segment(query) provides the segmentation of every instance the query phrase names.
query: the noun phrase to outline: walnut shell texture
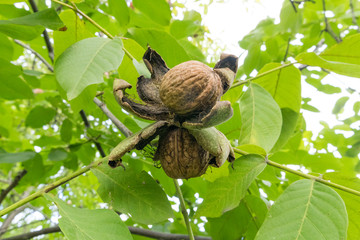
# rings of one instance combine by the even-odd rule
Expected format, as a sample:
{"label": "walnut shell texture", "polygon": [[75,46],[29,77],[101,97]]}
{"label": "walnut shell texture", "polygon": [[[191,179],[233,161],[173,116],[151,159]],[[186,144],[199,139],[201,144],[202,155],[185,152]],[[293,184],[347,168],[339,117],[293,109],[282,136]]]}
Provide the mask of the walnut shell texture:
{"label": "walnut shell texture", "polygon": [[220,77],[208,66],[198,61],[189,61],[180,64],[169,70],[163,77],[160,87],[160,97],[162,102],[172,111],[180,116],[193,115],[211,109],[220,98],[223,91]]}
{"label": "walnut shell texture", "polygon": [[195,138],[185,129],[175,127],[170,129],[164,135],[160,135],[159,144],[157,151],[155,155],[155,160],[160,160],[163,169],[168,176],[172,178],[179,179],[186,179],[200,176],[205,173],[208,166],[210,157],[209,152],[205,151],[197,142]]}

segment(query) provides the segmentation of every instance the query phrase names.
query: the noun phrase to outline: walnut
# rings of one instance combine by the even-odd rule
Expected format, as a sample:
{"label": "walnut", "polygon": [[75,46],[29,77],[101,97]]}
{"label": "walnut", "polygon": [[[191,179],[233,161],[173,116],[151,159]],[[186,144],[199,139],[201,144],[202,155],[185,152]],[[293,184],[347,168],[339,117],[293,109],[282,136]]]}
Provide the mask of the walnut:
{"label": "walnut", "polygon": [[189,61],[178,65],[168,71],[163,77],[160,87],[160,97],[165,106],[178,115],[194,115],[212,108],[222,95],[223,91],[220,76],[212,69],[203,63],[196,61]]}
{"label": "walnut", "polygon": [[164,170],[167,175],[173,178],[182,178],[189,179],[187,178],[197,177],[205,173],[207,168],[209,164],[209,160],[211,156],[208,151],[204,150],[197,142],[195,138],[191,135],[187,129],[173,127],[168,130],[164,135],[160,135],[159,144],[157,151],[155,155],[154,160],[160,160],[162,166]]}
{"label": "walnut", "polygon": [[119,79],[115,80],[113,89],[116,100],[126,110],[142,118],[157,121],[124,141],[120,146],[112,151],[109,157],[109,161],[120,161],[124,148],[129,149],[135,148],[141,149],[158,135],[160,135],[158,147],[153,160],[159,160],[166,174],[173,178],[188,178],[200,176],[205,173],[208,166],[220,167],[227,160],[234,161],[234,153],[230,144],[226,137],[214,127],[232,117],[233,112],[230,101],[220,101],[221,96],[229,89],[235,77],[237,66],[237,57],[232,55],[223,55],[213,69],[198,61],[190,61],[182,63],[170,69],[166,66],[165,62],[157,52],[149,48],[144,55],[143,60],[151,74],[151,78],[140,76],[137,83],[137,92],[144,104],[130,99],[125,90],[132,87],[128,82]]}

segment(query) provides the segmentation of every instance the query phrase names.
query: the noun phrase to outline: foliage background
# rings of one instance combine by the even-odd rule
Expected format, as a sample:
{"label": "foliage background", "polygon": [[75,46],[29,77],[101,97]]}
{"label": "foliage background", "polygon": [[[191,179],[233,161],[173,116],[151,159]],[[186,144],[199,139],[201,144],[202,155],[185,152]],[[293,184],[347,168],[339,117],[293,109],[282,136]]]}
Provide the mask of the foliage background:
{"label": "foliage background", "polygon": [[[240,65],[234,86],[222,99],[232,101],[234,118],[216,127],[226,135],[238,153],[251,153],[246,156],[239,154],[234,166],[225,165],[218,169],[212,168],[202,177],[181,181],[181,187],[194,234],[215,239],[255,239],[266,239],[276,235],[280,239],[298,239],[300,233],[304,239],[313,239],[316,233],[325,239],[358,239],[360,235],[360,197],[353,194],[360,190],[359,171],[360,134],[359,121],[360,101],[348,102],[349,98],[338,93],[358,97],[359,92],[345,81],[346,89],[325,83],[325,78],[330,72],[360,78],[360,41],[359,26],[360,2],[355,0],[311,1],[284,1],[278,24],[271,17],[263,20],[239,42],[239,47],[247,52]],[[199,12],[189,9],[183,2],[158,0],[109,1],[91,0],[68,2],[68,7],[54,1],[32,0],[27,1],[3,0],[0,6],[0,163],[1,210],[39,190],[48,184],[76,171],[105,156],[126,137],[109,119],[99,106],[105,107],[132,132],[137,132],[150,123],[122,111],[112,95],[112,83],[115,78],[122,78],[135,86],[137,77],[146,73],[141,58],[148,44],[160,53],[170,68],[191,58],[214,66],[224,46],[211,38]],[[133,151],[123,157],[126,170],[119,168],[113,170],[102,166],[77,177],[69,182],[9,213],[1,218],[0,237],[5,238],[55,226],[59,223],[62,231],[38,237],[47,239],[75,239],[98,239],[109,233],[108,239],[149,239],[138,235],[130,235],[127,226],[148,230],[173,234],[187,234],[186,225],[179,210],[179,203],[173,183],[152,160],[154,149],[150,146],[143,151]],[[301,95],[301,86],[312,85],[317,91],[338,98],[334,106],[325,105],[339,121],[335,126],[321,122],[322,128],[317,135],[308,130],[302,113],[320,111],[311,104],[311,97]],[[354,190],[343,191],[336,188],[338,195],[328,187],[314,181],[331,180]],[[344,108],[352,108],[352,114],[342,115]],[[292,212],[290,206],[309,206]],[[203,5],[205,13],[212,0]],[[94,21],[103,27],[102,31],[94,25]],[[265,154],[272,161],[264,162]],[[289,172],[297,168],[301,173]],[[303,177],[313,179],[299,181]]]}

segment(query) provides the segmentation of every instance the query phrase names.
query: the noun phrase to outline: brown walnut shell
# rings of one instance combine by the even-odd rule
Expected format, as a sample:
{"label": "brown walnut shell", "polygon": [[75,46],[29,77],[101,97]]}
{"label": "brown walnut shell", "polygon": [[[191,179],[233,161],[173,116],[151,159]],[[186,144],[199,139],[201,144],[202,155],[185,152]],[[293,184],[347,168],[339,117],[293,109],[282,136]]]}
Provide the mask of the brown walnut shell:
{"label": "brown walnut shell", "polygon": [[160,87],[160,97],[165,106],[175,113],[181,116],[193,115],[201,112],[210,110],[220,98],[223,92],[221,80],[214,70],[202,63],[197,61],[189,61],[180,64],[169,70],[163,77]]}
{"label": "brown walnut shell", "polygon": [[157,151],[155,155],[155,160],[160,160],[163,169],[168,176],[172,178],[179,179],[186,179],[200,176],[205,173],[208,166],[211,155],[200,146],[197,142],[195,138],[191,135],[187,129],[173,127],[164,133],[165,134],[160,135],[159,144]]}

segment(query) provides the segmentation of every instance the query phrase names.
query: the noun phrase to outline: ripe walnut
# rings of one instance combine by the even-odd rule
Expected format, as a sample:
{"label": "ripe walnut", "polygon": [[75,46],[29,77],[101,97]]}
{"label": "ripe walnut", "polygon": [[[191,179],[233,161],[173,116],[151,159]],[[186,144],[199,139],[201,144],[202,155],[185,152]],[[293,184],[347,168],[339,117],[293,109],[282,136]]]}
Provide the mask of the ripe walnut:
{"label": "ripe walnut", "polygon": [[225,135],[213,127],[231,118],[233,112],[230,101],[220,101],[221,96],[229,89],[235,77],[237,68],[237,57],[233,55],[222,55],[213,69],[198,61],[188,61],[169,69],[159,54],[149,47],[143,58],[145,64],[151,74],[151,78],[144,76],[138,78],[136,89],[140,98],[143,102],[131,99],[125,90],[133,86],[123,80],[115,79],[113,91],[116,99],[124,109],[142,118],[157,121],[121,142],[110,154],[109,161],[121,161],[122,154],[134,148],[141,149],[158,135],[160,135],[158,147],[153,160],[159,160],[166,174],[173,178],[188,178],[200,176],[205,173],[208,166],[220,167],[227,160],[234,161],[234,153],[230,144]]}
{"label": "ripe walnut", "polygon": [[223,92],[221,79],[215,71],[203,63],[196,61],[189,61],[180,64],[169,70],[163,77],[160,87],[160,97],[163,104],[176,114],[184,116],[185,115],[192,115],[200,113],[208,109],[210,110],[220,98]]}
{"label": "ripe walnut", "polygon": [[154,160],[160,160],[162,166],[165,172],[169,177],[176,178],[182,178],[189,179],[187,178],[197,177],[205,173],[207,168],[209,164],[209,157],[211,157],[208,151],[204,150],[197,142],[195,138],[190,134],[188,130],[176,127],[172,127],[166,132],[160,136],[158,149],[155,155]]}

